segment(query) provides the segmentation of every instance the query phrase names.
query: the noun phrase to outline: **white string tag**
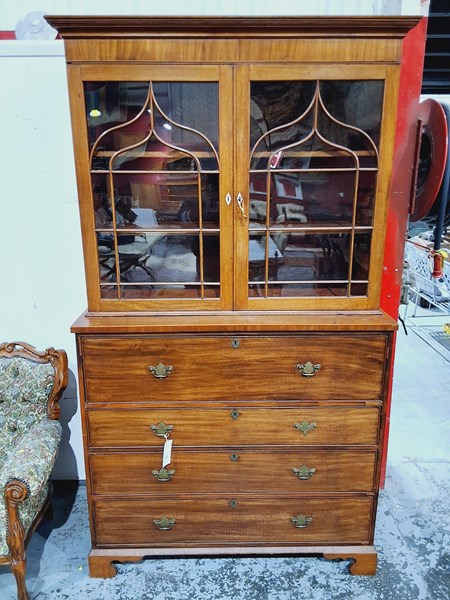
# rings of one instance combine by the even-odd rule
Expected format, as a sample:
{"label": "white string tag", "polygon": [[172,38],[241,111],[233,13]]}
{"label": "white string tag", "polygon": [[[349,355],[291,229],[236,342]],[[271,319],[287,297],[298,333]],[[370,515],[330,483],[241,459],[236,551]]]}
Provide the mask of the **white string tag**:
{"label": "white string tag", "polygon": [[170,440],[166,438],[166,440],[164,444],[163,450],[162,469],[171,463],[171,455],[173,440]]}

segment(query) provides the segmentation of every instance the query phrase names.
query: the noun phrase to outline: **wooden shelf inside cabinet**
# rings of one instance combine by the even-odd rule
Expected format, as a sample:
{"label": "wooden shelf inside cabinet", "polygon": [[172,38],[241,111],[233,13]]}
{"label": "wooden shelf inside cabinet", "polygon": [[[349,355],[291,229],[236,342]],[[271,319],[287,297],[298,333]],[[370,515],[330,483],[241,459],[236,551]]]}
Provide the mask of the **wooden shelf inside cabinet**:
{"label": "wooden shelf inside cabinet", "polygon": [[[47,17],[65,41],[89,308],[74,324],[79,361],[81,414],[85,444],[89,513],[92,535],[90,576],[113,577],[113,562],[140,560],[143,556],[277,554],[321,554],[330,559],[352,559],[351,573],[372,576],[377,568],[373,543],[395,323],[379,309],[389,183],[391,175],[402,39],[418,20],[410,17],[259,17]],[[161,467],[166,438],[174,442],[168,463]]]}

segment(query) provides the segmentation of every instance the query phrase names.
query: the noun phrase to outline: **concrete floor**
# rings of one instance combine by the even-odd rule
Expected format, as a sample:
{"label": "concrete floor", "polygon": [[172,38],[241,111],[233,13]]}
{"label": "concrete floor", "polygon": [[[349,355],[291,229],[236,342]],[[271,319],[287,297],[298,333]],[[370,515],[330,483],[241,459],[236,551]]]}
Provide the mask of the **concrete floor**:
{"label": "concrete floor", "polygon": [[[408,336],[399,331],[394,385],[390,443],[386,485],[379,502],[375,544],[379,552],[379,565],[376,577],[357,577],[347,574],[348,561],[327,561],[321,558],[278,557],[274,558],[205,558],[146,560],[139,564],[119,565],[119,574],[113,579],[89,579],[86,559],[90,548],[85,486],[56,486],[54,501],[55,518],[52,522],[42,524],[29,545],[27,583],[33,600],[300,600],[450,600],[450,368],[448,356],[428,344],[426,335],[417,335],[412,327]],[[15,581],[6,567],[0,568],[0,599],[15,600]],[[442,323],[450,319],[441,316]]]}

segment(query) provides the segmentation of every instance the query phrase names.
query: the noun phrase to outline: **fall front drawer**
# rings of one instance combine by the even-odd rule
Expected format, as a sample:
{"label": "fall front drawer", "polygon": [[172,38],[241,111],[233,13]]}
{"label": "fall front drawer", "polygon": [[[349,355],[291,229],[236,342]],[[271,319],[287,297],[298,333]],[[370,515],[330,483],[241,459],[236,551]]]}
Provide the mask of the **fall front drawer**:
{"label": "fall front drawer", "polygon": [[241,406],[237,408],[167,409],[98,409],[86,411],[89,444],[91,448],[160,447],[164,441],[163,435],[168,431],[176,446],[230,446],[259,444],[276,445],[340,445],[344,444],[363,445],[373,445],[378,444],[379,410],[377,406],[350,407],[346,406],[289,408],[284,407],[264,408]]}
{"label": "fall front drawer", "polygon": [[290,399],[331,400],[378,400],[382,398],[387,341],[387,336],[382,334],[320,335],[287,336],[250,336],[178,337],[82,336],[83,370],[87,402],[138,402],[215,399]]}
{"label": "fall front drawer", "polygon": [[127,498],[119,500],[97,499],[94,503],[96,546],[135,546],[160,547],[172,545],[195,546],[221,545],[282,544],[296,545],[309,544],[368,544],[371,537],[372,496],[353,496],[337,498],[300,498],[281,496],[270,496],[260,498],[230,494],[219,498],[192,497],[188,499],[179,499],[171,497],[149,500]]}
{"label": "fall front drawer", "polygon": [[361,492],[373,491],[376,453],[372,451],[306,450],[269,449],[248,450],[240,448],[232,448],[225,451],[203,452],[178,450],[174,447],[170,465],[161,470],[161,452],[93,454],[89,457],[93,495],[125,495],[199,493],[222,493],[232,489],[236,493],[260,493]]}

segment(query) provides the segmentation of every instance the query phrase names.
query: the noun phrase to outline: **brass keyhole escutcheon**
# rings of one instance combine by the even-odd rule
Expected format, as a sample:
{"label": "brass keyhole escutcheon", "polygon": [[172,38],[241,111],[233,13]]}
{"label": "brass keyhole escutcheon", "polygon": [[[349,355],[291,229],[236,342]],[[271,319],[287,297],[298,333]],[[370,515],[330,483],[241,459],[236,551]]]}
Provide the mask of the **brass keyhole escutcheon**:
{"label": "brass keyhole escutcheon", "polygon": [[240,415],[239,411],[237,409],[233,409],[230,411],[230,415],[233,420],[236,420]]}
{"label": "brass keyhole escutcheon", "polygon": [[237,500],[235,499],[231,499],[229,503],[230,507],[234,509],[237,508],[238,504],[239,504]]}
{"label": "brass keyhole escutcheon", "polygon": [[239,459],[239,455],[236,453],[232,453],[230,456],[230,460],[233,462],[237,462]]}
{"label": "brass keyhole escutcheon", "polygon": [[238,339],[234,338],[233,340],[232,338],[231,344],[232,348],[236,349],[239,348],[240,344],[240,341]]}

